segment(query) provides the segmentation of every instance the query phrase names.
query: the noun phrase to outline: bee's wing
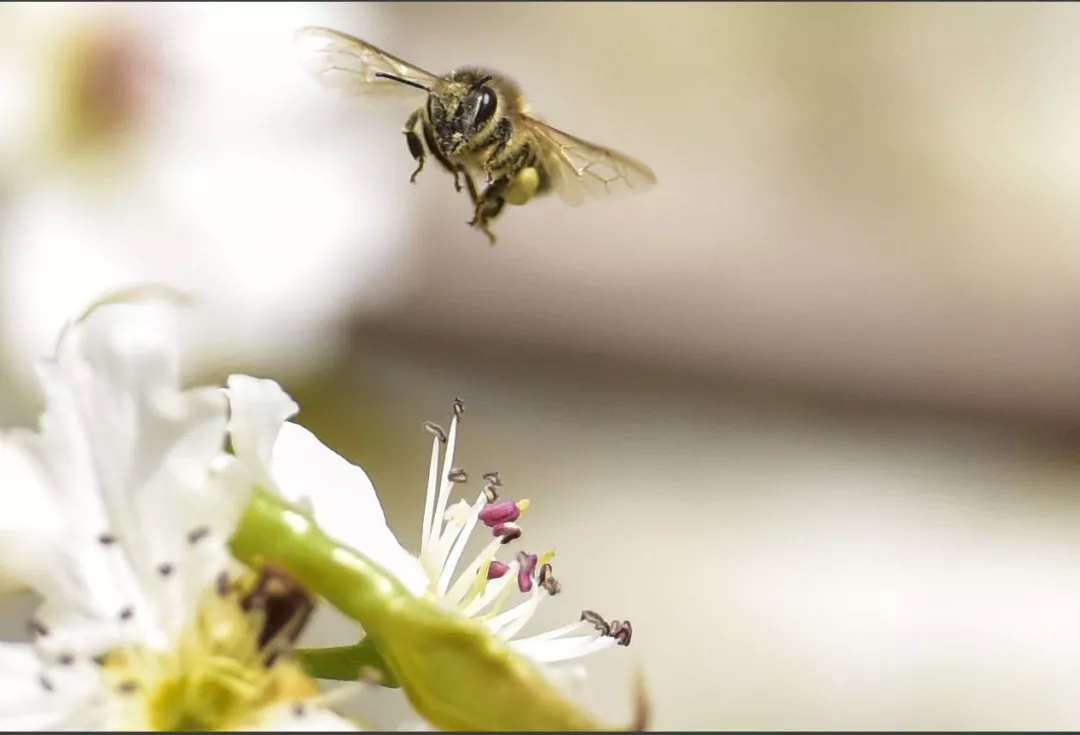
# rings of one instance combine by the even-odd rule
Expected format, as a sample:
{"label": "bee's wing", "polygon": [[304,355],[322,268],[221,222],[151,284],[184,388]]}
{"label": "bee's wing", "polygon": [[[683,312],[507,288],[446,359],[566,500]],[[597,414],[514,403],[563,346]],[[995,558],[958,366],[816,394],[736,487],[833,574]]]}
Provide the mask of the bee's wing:
{"label": "bee's wing", "polygon": [[536,144],[536,152],[546,164],[552,180],[552,187],[566,203],[576,207],[590,197],[602,198],[626,192],[643,192],[656,184],[656,177],[649,167],[633,158],[568,134],[532,117],[524,116],[520,120],[532,134]]}
{"label": "bee's wing", "polygon": [[294,33],[294,41],[301,66],[325,87],[338,90],[349,96],[391,92],[419,94],[421,91],[404,84],[375,76],[379,73],[391,74],[427,87],[432,86],[437,80],[436,76],[352,36],[326,28],[309,26],[300,28]]}

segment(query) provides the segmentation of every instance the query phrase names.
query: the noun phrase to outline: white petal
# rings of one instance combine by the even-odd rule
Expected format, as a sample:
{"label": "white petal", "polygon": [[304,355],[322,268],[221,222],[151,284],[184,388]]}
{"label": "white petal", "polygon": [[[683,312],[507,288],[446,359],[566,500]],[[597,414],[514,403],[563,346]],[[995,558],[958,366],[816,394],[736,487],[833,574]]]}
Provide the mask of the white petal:
{"label": "white petal", "polygon": [[272,474],[282,495],[293,502],[309,501],[318,524],[327,534],[356,549],[393,574],[415,594],[422,594],[429,581],[419,561],[403,548],[387,525],[373,485],[362,469],[346,460],[324,445],[308,430],[296,424],[286,422],[273,449]]}
{"label": "white petal", "polygon": [[[15,439],[41,471],[41,490],[64,524],[64,539],[36,585],[47,597],[42,614],[55,619],[117,622],[120,611],[132,607],[135,624],[126,626],[124,637],[159,637],[183,623],[197,599],[178,600],[174,594],[160,597],[188,577],[208,580],[226,559],[222,540],[201,542],[198,554],[189,553],[188,533],[197,527],[230,531],[246,497],[239,489],[230,493],[207,484],[210,463],[220,454],[226,422],[226,401],[215,388],[180,392],[176,334],[164,320],[173,315],[166,305],[143,301],[102,306],[64,331],[55,359],[39,366],[46,407],[39,434],[21,433]],[[178,568],[167,580],[157,567],[166,562]],[[0,542],[16,544],[15,537],[0,530]],[[113,537],[111,543],[102,542],[103,534]]]}
{"label": "white petal", "polygon": [[[65,672],[55,667],[44,675],[42,663],[28,644],[0,644],[0,730],[4,731],[65,729],[79,726],[88,727],[95,724],[91,704],[98,685],[96,672],[90,671]],[[47,677],[51,691],[45,688],[41,679],[43,675]]]}
{"label": "white petal", "polygon": [[288,703],[273,707],[260,714],[259,721],[253,724],[248,730],[257,731],[363,731],[360,726],[326,709]]}
{"label": "white petal", "polygon": [[270,465],[272,452],[282,424],[298,412],[298,406],[275,381],[242,375],[231,375],[227,381],[227,391],[230,407],[229,431],[233,450],[238,459],[256,474],[255,481],[269,483],[269,477],[258,476],[260,470],[267,470]]}
{"label": "white petal", "polygon": [[11,593],[31,585],[47,564],[62,532],[58,510],[52,502],[45,487],[46,478],[35,461],[23,448],[15,435],[0,436],[0,504],[5,510],[0,516],[0,559],[4,560],[0,568],[0,595]]}

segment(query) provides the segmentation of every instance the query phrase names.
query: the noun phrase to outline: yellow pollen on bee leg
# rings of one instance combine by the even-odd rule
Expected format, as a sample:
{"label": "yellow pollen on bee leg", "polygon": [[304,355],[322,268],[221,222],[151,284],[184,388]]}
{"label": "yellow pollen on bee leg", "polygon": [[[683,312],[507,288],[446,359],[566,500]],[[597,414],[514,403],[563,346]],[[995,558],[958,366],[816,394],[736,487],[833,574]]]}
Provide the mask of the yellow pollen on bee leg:
{"label": "yellow pollen on bee leg", "polygon": [[507,203],[520,206],[528,202],[535,194],[539,187],[540,181],[539,173],[535,167],[526,167],[519,172],[503,192],[502,197]]}

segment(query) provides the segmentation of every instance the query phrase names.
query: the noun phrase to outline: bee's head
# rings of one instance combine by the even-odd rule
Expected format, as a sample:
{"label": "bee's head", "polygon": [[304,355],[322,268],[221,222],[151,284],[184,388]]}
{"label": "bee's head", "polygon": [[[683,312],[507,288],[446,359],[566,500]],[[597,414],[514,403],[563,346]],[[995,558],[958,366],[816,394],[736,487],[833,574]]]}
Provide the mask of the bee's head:
{"label": "bee's head", "polygon": [[425,86],[414,80],[380,72],[375,75],[428,92],[426,111],[437,143],[444,154],[453,157],[475,137],[489,126],[493,120],[500,104],[499,97],[494,88],[488,84],[494,77],[477,69],[462,69],[449,74],[432,87]]}
{"label": "bee's head", "polygon": [[487,128],[494,118],[499,106],[499,99],[494,89],[487,85],[493,77],[469,71],[454,72],[430,92],[427,104],[427,113],[438,144],[446,156],[454,156],[475,137]]}

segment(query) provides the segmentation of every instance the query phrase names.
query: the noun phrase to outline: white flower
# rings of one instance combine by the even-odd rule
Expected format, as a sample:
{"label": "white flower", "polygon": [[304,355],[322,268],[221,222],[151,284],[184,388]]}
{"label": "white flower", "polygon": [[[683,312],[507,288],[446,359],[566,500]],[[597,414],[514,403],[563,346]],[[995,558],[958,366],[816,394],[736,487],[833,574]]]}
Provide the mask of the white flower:
{"label": "white flower", "polygon": [[[0,643],[0,729],[356,729],[319,705],[317,686],[285,657],[274,657],[292,642],[268,621],[264,605],[268,576],[239,575],[224,546],[249,495],[247,488],[215,482],[211,467],[222,457],[228,406],[219,388],[179,389],[178,354],[170,338],[168,305],[142,302],[101,305],[63,331],[55,357],[38,365],[46,406],[38,432],[14,431],[4,436],[0,456],[0,506],[5,520],[0,525],[0,568],[8,587],[31,585],[44,599],[31,621],[32,643]],[[298,592],[290,622],[302,624],[310,610],[310,599]]]}
{"label": "white flower", "polygon": [[[366,132],[394,120],[325,94],[297,66],[292,45],[293,28],[306,23],[385,25],[379,11],[366,4],[268,3],[256,13],[236,3],[13,3],[0,5],[0,196],[5,214],[0,226],[0,343],[20,360],[13,368],[21,379],[30,355],[42,355],[64,319],[100,293],[133,282],[162,282],[198,297],[201,305],[188,354],[190,363],[214,362],[223,353],[248,365],[272,365],[275,371],[304,370],[340,347],[344,312],[382,308],[405,276],[404,239],[414,222],[402,210],[409,195],[407,151]],[[81,143],[45,155],[44,133],[58,127]],[[378,170],[401,170],[400,186],[387,187]]]}
{"label": "white flower", "polygon": [[[506,563],[495,558],[502,545],[523,535],[517,522],[528,501],[515,502],[498,497],[501,481],[497,473],[486,474],[484,487],[471,504],[463,500],[449,504],[455,486],[468,478],[452,464],[464,404],[455,401],[449,433],[429,422],[427,429],[434,435],[419,556],[407,553],[388,528],[374,488],[364,471],[333,452],[302,426],[284,420],[295,414],[296,406],[275,382],[234,375],[227,381],[231,408],[230,431],[238,463],[252,468],[263,485],[277,489],[286,499],[307,504],[321,528],[339,541],[353,547],[395,575],[414,595],[429,599],[468,618],[482,620],[492,633],[508,641],[515,650],[539,663],[548,664],[573,660],[620,644],[629,645],[632,630],[629,622],[605,621],[592,611],[583,612],[581,621],[527,638],[518,636],[545,597],[560,591],[548,561],[553,554],[538,555],[521,552]],[[493,538],[475,558],[462,566],[461,560],[469,537],[479,526],[489,529]],[[515,592],[524,596],[516,605],[506,605]],[[447,449],[440,467],[440,447]]]}

